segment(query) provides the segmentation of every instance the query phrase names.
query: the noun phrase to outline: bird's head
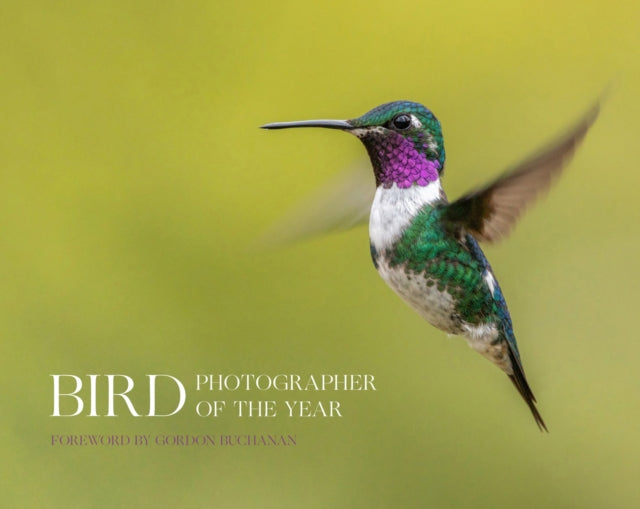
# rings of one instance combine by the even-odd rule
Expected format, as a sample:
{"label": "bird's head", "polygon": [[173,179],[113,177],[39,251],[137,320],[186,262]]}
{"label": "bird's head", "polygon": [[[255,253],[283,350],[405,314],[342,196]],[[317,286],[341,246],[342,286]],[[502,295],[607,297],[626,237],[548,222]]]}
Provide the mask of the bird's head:
{"label": "bird's head", "polygon": [[444,169],[445,153],[440,123],[430,110],[418,103],[406,101],[396,101],[378,106],[358,118],[347,120],[315,120],[275,123],[262,126],[267,129],[277,129],[295,127],[319,127],[339,129],[357,136],[364,144],[369,154],[378,186],[390,187],[395,184],[400,188],[408,188],[414,185],[425,186],[438,179]]}

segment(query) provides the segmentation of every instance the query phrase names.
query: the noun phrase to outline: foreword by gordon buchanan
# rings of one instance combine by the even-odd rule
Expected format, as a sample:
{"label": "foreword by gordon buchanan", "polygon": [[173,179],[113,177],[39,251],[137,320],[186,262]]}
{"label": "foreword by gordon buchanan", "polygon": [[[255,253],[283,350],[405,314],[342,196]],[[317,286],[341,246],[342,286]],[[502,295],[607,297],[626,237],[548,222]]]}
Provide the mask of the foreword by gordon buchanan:
{"label": "foreword by gordon buchanan", "polygon": [[[190,405],[193,411],[200,417],[218,417],[230,413],[238,417],[275,417],[282,415],[289,417],[343,417],[340,401],[296,398],[279,401],[272,399],[255,399],[238,397],[238,393],[244,392],[273,393],[295,393],[357,391],[376,391],[373,374],[321,374],[317,375],[279,374],[196,374],[192,390],[199,395]],[[53,408],[52,417],[73,417],[82,415],[90,417],[114,417],[127,413],[135,417],[168,417],[178,414],[192,398],[188,398],[186,386],[179,378],[168,374],[147,374],[143,383],[123,374],[89,374],[81,376],[70,374],[52,374],[53,388]],[[223,395],[230,393],[235,399],[202,399],[201,395],[204,391]]]}

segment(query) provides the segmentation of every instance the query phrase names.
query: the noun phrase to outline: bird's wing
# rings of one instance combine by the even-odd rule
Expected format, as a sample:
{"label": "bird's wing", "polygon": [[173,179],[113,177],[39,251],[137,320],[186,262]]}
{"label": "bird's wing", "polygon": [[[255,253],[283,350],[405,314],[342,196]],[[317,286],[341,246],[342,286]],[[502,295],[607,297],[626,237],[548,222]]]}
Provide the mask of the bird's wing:
{"label": "bird's wing", "polygon": [[448,205],[443,218],[453,227],[461,227],[480,241],[495,242],[508,235],[523,211],[543,192],[548,190],[554,179],[568,163],[579,145],[596,119],[600,110],[602,98],[595,102],[573,127],[546,146],[504,173],[494,181],[485,186],[470,192]]}
{"label": "bird's wing", "polygon": [[346,230],[368,221],[370,208],[375,194],[375,185],[369,164],[362,162],[347,170],[331,180],[317,191],[313,193],[290,211],[279,221],[262,234],[258,241],[259,245],[273,246],[285,244],[292,242],[334,231]]}

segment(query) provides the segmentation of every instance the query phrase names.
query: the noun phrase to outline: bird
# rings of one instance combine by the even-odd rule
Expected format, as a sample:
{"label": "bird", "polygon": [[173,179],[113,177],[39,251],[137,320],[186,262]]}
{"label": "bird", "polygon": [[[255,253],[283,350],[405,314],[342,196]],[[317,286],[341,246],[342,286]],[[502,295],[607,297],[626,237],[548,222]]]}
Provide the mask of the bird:
{"label": "bird", "polygon": [[450,335],[463,336],[471,348],[489,360],[506,374],[528,406],[539,429],[548,432],[524,370],[507,304],[491,265],[480,247],[480,243],[495,243],[508,235],[525,209],[549,188],[568,163],[598,116],[602,101],[600,97],[570,128],[543,147],[509,168],[484,186],[479,187],[450,202],[442,187],[445,165],[445,150],[442,128],[436,116],[422,104],[410,101],[393,101],[376,107],[359,117],[348,120],[310,120],[268,123],[260,127],[268,130],[291,128],[314,127],[339,130],[356,136],[364,145],[368,154],[375,179],[376,188],[369,214],[369,235],[371,259],[382,279],[407,303],[430,324]]}

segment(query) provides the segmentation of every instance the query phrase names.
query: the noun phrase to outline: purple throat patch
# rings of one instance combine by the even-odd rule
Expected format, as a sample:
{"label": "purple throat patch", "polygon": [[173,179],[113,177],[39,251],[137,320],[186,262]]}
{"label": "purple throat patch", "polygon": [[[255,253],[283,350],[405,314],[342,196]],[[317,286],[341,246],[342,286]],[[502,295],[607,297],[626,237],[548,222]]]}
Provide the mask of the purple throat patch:
{"label": "purple throat patch", "polygon": [[[379,180],[385,188],[390,188],[394,182],[400,188],[408,188],[415,184],[425,186],[437,180],[440,167],[439,161],[427,159],[426,155],[417,151],[413,142],[400,135],[395,135],[382,140],[375,150],[378,157],[380,171]],[[422,145],[426,150],[427,144]]]}

